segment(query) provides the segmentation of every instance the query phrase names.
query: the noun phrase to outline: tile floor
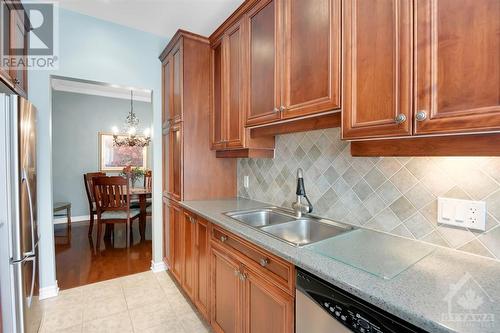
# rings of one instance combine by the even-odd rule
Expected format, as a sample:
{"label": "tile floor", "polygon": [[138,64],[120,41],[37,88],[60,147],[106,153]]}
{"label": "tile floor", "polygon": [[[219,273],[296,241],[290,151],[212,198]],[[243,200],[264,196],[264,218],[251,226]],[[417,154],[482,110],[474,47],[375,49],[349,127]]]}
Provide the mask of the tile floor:
{"label": "tile floor", "polygon": [[146,272],[66,290],[62,291],[58,297],[42,301],[44,312],[44,318],[41,329],[41,333],[77,333],[90,333],[99,332],[106,333],[145,332],[178,333],[211,332],[210,328],[182,294],[166,272],[156,273]]}

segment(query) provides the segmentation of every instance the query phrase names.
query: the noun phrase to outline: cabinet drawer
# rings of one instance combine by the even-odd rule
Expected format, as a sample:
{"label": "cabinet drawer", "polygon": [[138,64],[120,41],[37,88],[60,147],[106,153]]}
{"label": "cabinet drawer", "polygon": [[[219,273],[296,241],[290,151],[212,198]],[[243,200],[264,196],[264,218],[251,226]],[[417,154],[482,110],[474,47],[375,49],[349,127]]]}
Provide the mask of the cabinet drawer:
{"label": "cabinet drawer", "polygon": [[294,266],[280,258],[262,249],[219,227],[214,225],[212,231],[212,241],[223,246],[233,254],[239,256],[245,264],[253,267],[261,272],[275,284],[285,291],[293,295],[294,289]]}

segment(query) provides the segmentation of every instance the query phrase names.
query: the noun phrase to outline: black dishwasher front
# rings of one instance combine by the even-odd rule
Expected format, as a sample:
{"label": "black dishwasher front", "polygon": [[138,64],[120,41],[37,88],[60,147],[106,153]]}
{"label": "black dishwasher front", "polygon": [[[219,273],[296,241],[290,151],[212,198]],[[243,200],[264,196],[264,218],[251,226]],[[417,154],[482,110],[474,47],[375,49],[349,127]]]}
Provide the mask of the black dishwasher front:
{"label": "black dishwasher front", "polygon": [[360,299],[301,269],[297,269],[296,333],[341,333],[346,332],[369,333],[421,333],[425,331],[414,326]]}

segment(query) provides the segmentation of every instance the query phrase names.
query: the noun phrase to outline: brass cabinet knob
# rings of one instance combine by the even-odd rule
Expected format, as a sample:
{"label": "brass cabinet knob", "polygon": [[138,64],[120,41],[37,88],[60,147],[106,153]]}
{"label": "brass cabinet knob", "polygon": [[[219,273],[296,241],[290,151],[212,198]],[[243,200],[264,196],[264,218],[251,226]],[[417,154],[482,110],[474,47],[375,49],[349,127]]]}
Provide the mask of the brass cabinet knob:
{"label": "brass cabinet knob", "polygon": [[281,112],[283,112],[287,109],[283,106],[280,106],[279,111]]}
{"label": "brass cabinet knob", "polygon": [[395,120],[397,124],[401,124],[405,122],[407,119],[406,115],[404,114],[398,114],[395,118]]}
{"label": "brass cabinet knob", "polygon": [[269,263],[269,259],[265,258],[261,258],[260,260],[260,264],[262,267],[266,267]]}
{"label": "brass cabinet knob", "polygon": [[418,112],[417,112],[416,116],[416,120],[419,121],[423,121],[427,119],[427,112],[425,111],[420,111]]}
{"label": "brass cabinet knob", "polygon": [[280,110],[278,108],[274,108],[273,111],[274,113],[278,113]]}
{"label": "brass cabinet knob", "polygon": [[223,235],[221,236],[220,237],[220,241],[224,243],[225,242],[227,241],[228,237]]}

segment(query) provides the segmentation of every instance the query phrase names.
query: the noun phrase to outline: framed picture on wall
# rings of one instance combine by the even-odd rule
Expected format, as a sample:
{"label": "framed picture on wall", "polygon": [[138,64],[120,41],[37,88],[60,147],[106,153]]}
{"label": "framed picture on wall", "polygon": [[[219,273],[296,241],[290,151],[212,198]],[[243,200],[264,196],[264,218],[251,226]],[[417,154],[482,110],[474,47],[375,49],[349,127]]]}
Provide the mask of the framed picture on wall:
{"label": "framed picture on wall", "polygon": [[[133,167],[140,167],[146,169],[147,167],[147,147],[133,147],[127,146],[119,147],[113,145],[113,134],[109,133],[98,133],[99,139],[99,151],[100,171],[107,172],[114,172],[112,171],[120,172],[125,166],[130,165]],[[118,137],[126,137],[126,135],[118,135]]]}

